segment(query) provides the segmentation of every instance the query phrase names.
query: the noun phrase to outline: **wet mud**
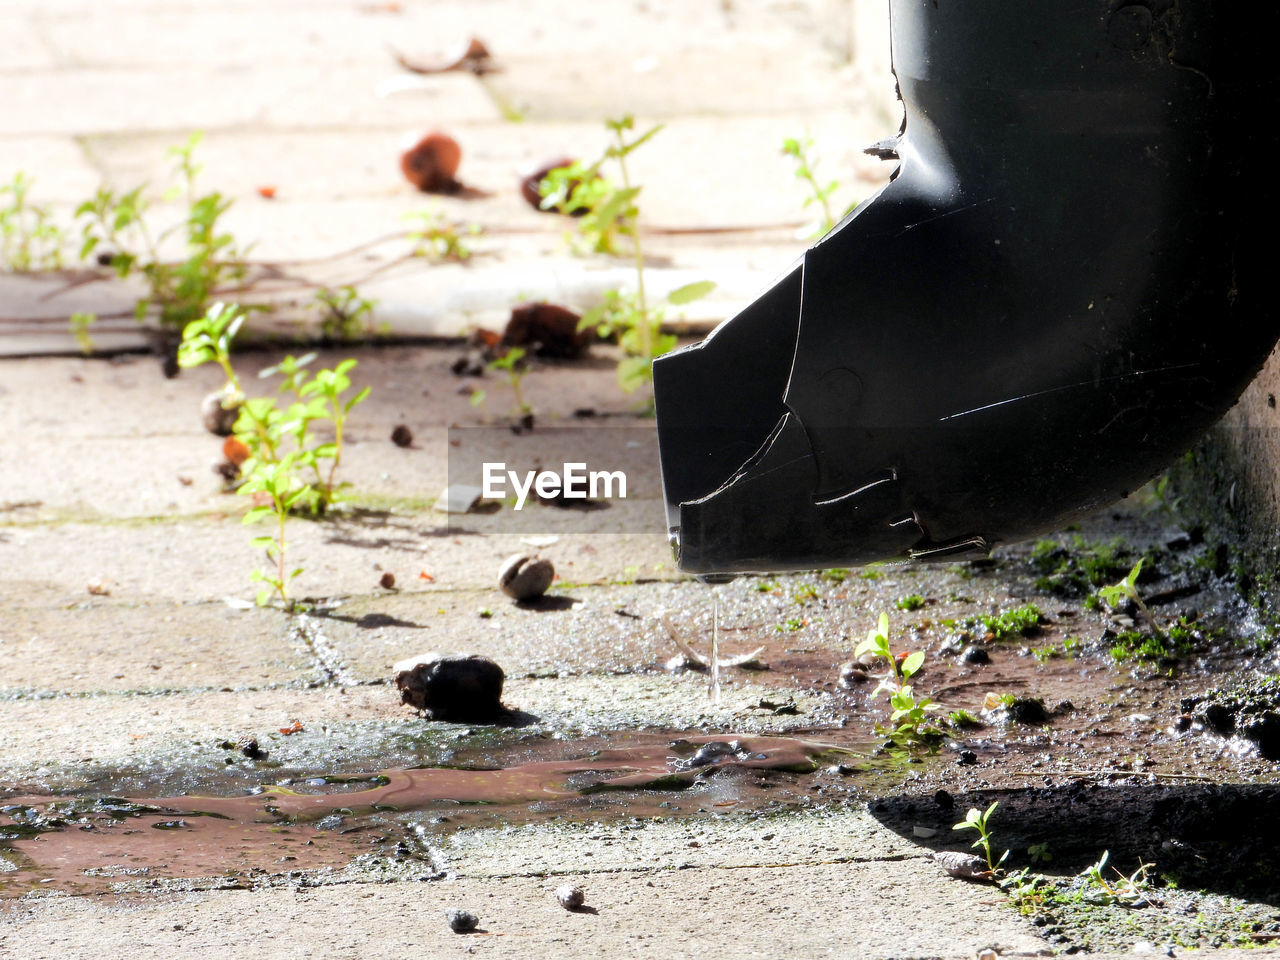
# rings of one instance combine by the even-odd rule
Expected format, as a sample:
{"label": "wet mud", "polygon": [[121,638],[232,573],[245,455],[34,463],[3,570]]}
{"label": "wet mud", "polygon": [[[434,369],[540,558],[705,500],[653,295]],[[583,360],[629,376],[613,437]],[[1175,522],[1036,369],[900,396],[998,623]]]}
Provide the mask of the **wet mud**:
{"label": "wet mud", "polygon": [[768,794],[768,781],[743,776],[755,772],[811,773],[824,755],[850,753],[827,743],[792,738],[691,736],[672,740],[649,737],[623,747],[591,749],[572,759],[542,759],[494,769],[471,767],[390,770],[363,776],[319,776],[258,789],[241,796],[184,796],[151,798],[17,797],[0,807],[0,897],[20,896],[35,889],[80,893],[117,890],[122,881],[220,877],[226,885],[252,884],[254,878],[344,865],[370,850],[417,864],[419,874],[436,875],[429,849],[431,837],[497,817],[506,822],[543,818],[583,808],[583,799],[606,792],[618,798],[601,806],[625,810],[627,816],[671,815],[664,797],[713,776],[739,784],[730,790],[747,804]]}

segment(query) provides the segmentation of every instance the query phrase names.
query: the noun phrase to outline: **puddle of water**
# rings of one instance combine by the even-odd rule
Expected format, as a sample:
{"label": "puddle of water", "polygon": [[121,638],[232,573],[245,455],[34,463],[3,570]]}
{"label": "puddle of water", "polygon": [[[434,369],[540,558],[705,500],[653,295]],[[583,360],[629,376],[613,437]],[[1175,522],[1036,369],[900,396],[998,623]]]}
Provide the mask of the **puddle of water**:
{"label": "puddle of water", "polygon": [[[625,813],[630,816],[661,815],[662,790],[678,790],[711,773],[816,770],[821,756],[836,749],[834,744],[780,737],[697,736],[673,741],[656,737],[627,746],[597,749],[577,758],[530,761],[499,769],[396,769],[361,777],[319,777],[242,796],[185,796],[150,798],[15,798],[0,809],[0,897],[19,896],[36,889],[81,893],[109,891],[124,881],[206,877],[242,878],[344,865],[360,854],[378,851],[429,861],[429,830],[415,829],[403,815],[445,809],[455,829],[459,811],[478,804],[529,818],[581,811],[583,798],[610,791],[626,794]],[[722,778],[733,785],[718,795],[722,803],[735,804],[752,790],[744,776]]]}

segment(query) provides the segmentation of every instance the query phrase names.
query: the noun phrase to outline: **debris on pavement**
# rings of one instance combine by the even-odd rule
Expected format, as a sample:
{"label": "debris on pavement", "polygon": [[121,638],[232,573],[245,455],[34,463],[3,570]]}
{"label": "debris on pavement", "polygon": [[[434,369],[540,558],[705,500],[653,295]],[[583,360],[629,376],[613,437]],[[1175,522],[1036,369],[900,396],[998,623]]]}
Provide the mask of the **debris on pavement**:
{"label": "debris on pavement", "polygon": [[401,660],[393,666],[393,680],[401,695],[401,701],[436,721],[490,722],[503,712],[501,698],[505,675],[501,667],[487,658],[477,655],[448,655],[427,654]]}
{"label": "debris on pavement", "polygon": [[456,933],[467,933],[475,930],[478,924],[478,919],[476,915],[468,910],[452,909],[446,912],[447,921],[451,930]]}
{"label": "debris on pavement", "polygon": [[937,851],[932,854],[932,858],[952,877],[967,880],[990,880],[991,872],[986,863],[981,857],[971,854],[953,851]]}
{"label": "debris on pavement", "polygon": [[501,341],[502,345],[526,347],[536,356],[546,358],[577,359],[583,356],[594,336],[593,329],[580,329],[581,315],[560,305],[543,302],[525,302],[513,307]]}
{"label": "debris on pavement", "polygon": [[563,908],[572,911],[581,908],[585,902],[585,894],[583,888],[572,884],[565,884],[558,887],[555,892],[556,899]]}
{"label": "debris on pavement", "polygon": [[440,131],[432,131],[416,139],[412,135],[406,139],[404,151],[400,159],[400,167],[405,178],[421,192],[448,193],[458,192],[461,186],[456,177],[461,159],[461,147],[454,138]]}
{"label": "debris on pavement", "polygon": [[503,593],[518,602],[533,600],[543,595],[552,583],[555,573],[553,564],[548,559],[526,554],[516,554],[507,558],[501,566],[498,576],[498,586]]}

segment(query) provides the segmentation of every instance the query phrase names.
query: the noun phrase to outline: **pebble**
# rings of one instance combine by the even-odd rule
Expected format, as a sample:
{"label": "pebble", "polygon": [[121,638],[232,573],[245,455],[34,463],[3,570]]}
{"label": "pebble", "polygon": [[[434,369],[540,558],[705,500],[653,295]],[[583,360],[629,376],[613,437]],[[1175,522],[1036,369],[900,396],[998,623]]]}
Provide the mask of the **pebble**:
{"label": "pebble", "polygon": [[402,424],[398,424],[393,429],[390,435],[390,439],[397,447],[406,448],[412,445],[413,441],[413,434],[410,428],[406,425]]}
{"label": "pebble", "polygon": [[948,851],[937,851],[932,854],[932,858],[952,877],[971,880],[987,879],[989,872],[986,862],[979,856],[962,852]]}
{"label": "pebble", "polygon": [[464,933],[474,931],[479,923],[476,915],[468,910],[452,909],[446,912],[447,921],[452,931],[456,933]]}
{"label": "pebble", "polygon": [[963,648],[960,654],[960,661],[971,664],[987,664],[991,661],[987,650],[978,646],[970,645]]}
{"label": "pebble", "polygon": [[848,661],[841,665],[839,675],[839,681],[842,687],[850,689],[867,682],[869,678],[865,666],[856,661]]}
{"label": "pebble", "polygon": [[584,890],[578,886],[570,884],[565,884],[558,887],[555,892],[556,898],[560,905],[567,910],[576,910],[582,907],[585,902]]}
{"label": "pebble", "polygon": [[543,595],[550,586],[554,578],[554,567],[550,561],[535,555],[515,554],[504,561],[498,575],[498,586],[504,594],[519,602],[535,599]]}
{"label": "pebble", "polygon": [[228,436],[233,433],[234,425],[239,416],[240,404],[236,403],[230,407],[224,407],[223,402],[227,395],[223,390],[218,390],[205,396],[201,402],[201,416],[204,427],[209,432],[219,436]]}

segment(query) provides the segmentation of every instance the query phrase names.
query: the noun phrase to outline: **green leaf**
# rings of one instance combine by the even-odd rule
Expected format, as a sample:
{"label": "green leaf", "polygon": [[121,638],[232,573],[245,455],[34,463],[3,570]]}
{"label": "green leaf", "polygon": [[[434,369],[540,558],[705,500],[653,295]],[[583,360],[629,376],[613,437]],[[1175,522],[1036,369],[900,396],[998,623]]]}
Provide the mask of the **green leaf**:
{"label": "green leaf", "polygon": [[270,507],[260,506],[251,509],[245,513],[242,519],[242,524],[250,524],[258,522],[274,512]]}
{"label": "green leaf", "polygon": [[668,302],[674,305],[683,305],[694,301],[706,296],[716,287],[716,283],[712,281],[698,281],[680,287],[670,292],[666,298]]}
{"label": "green leaf", "polygon": [[924,662],[925,655],[923,651],[916,651],[908,656],[903,662],[900,669],[904,676],[910,677],[918,671]]}
{"label": "green leaf", "polygon": [[370,395],[371,387],[366,386],[355,396],[348,401],[343,408],[343,412],[347,413],[358,404],[363,402]]}

